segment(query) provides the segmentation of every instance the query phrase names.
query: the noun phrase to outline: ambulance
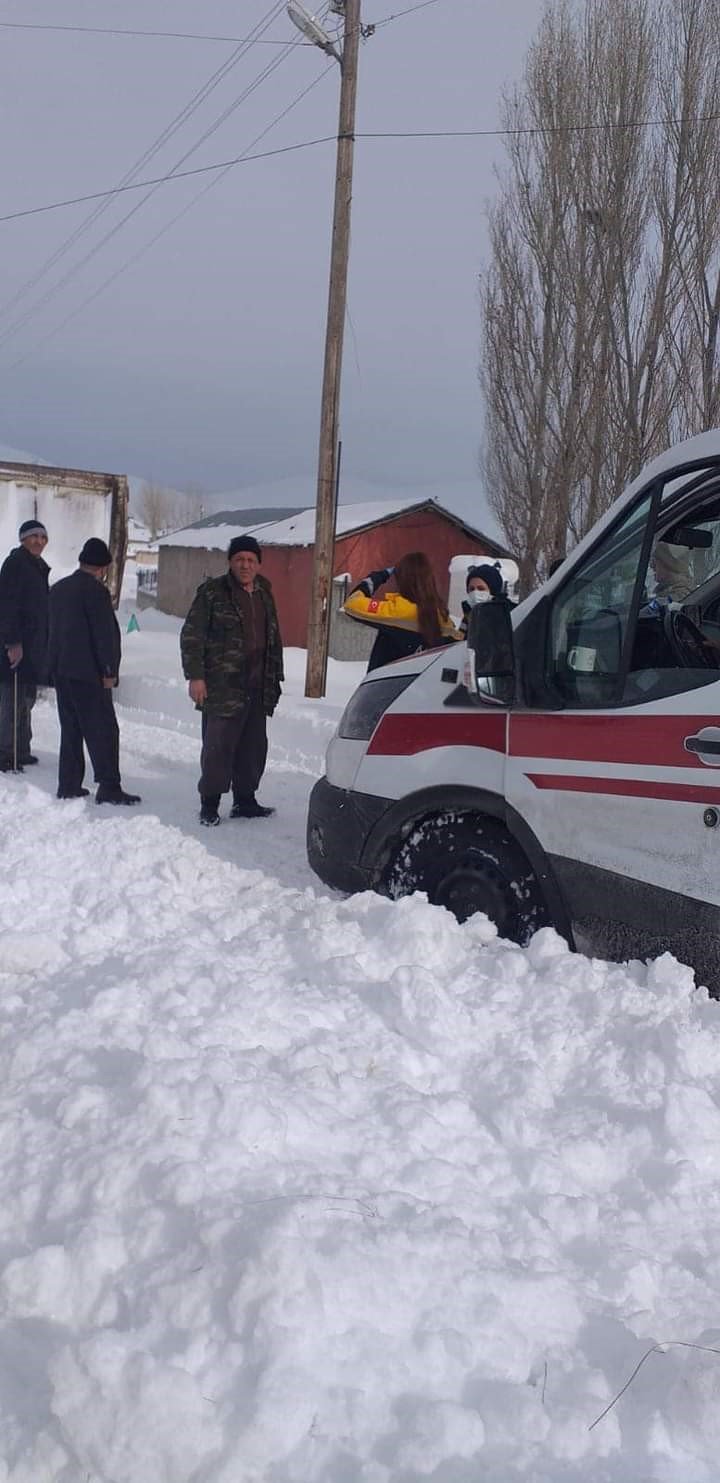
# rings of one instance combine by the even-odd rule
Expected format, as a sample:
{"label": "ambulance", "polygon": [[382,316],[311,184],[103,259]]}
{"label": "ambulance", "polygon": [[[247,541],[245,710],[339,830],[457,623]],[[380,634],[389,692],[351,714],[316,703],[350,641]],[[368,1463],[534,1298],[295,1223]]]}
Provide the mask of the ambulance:
{"label": "ambulance", "polygon": [[501,601],[474,608],[466,642],[413,656],[372,672],[352,695],[328,748],[325,775],[312,789],[307,826],[308,860],[321,881],[346,893],[372,889],[396,898],[419,890],[463,920],[478,911],[488,914],[502,935],[524,944],[541,925],[552,924],[574,949],[616,960],[648,958],[667,950],[694,967],[698,980],[720,994],[720,429],[676,446],[651,462],[546,583],[511,612]]}

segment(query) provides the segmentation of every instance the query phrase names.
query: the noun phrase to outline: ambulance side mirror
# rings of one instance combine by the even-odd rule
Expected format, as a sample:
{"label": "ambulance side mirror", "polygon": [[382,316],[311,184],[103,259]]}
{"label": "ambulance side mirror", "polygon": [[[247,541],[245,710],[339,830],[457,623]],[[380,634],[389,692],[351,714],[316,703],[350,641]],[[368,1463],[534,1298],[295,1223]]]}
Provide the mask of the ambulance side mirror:
{"label": "ambulance side mirror", "polygon": [[482,702],[504,706],[512,705],[515,688],[515,668],[511,611],[507,601],[494,600],[473,608],[470,614],[467,637],[468,659],[467,689]]}

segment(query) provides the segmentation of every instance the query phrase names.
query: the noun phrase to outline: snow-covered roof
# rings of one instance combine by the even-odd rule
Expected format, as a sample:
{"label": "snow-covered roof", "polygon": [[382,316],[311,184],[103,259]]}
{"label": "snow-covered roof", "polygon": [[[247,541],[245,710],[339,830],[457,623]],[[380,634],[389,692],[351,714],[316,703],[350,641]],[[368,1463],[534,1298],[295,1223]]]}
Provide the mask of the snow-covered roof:
{"label": "snow-covered roof", "polygon": [[[283,518],[277,519],[278,510],[221,512],[226,518],[225,524],[206,519],[163,537],[160,546],[224,550],[235,535],[252,534],[266,546],[309,546],[314,543],[316,512],[314,507],[297,510],[282,510]],[[496,541],[476,529],[434,500],[420,499],[415,495],[402,499],[354,502],[338,505],[336,535],[341,537],[390,520],[396,516],[414,510],[421,511],[431,507],[463,527],[468,533],[500,549]],[[250,520],[238,518],[247,514],[262,515],[271,518]]]}
{"label": "snow-covered roof", "polygon": [[193,522],[191,526],[186,528],[205,530],[215,527],[232,528],[245,531],[301,513],[302,507],[289,508],[284,505],[273,508],[261,507],[237,509],[222,509]]}

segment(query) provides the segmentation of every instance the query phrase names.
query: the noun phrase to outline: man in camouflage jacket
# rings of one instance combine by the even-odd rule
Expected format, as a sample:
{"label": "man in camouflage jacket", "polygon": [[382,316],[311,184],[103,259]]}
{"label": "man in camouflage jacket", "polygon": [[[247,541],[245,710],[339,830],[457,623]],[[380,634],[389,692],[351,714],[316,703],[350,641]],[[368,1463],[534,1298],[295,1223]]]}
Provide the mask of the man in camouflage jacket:
{"label": "man in camouflage jacket", "polygon": [[276,609],[269,583],[260,575],[261,551],[254,537],[234,537],[228,549],[228,572],[223,576],[206,580],[197,591],[180,636],[183,671],[188,680],[190,697],[203,712],[201,774],[198,786],[201,797],[200,821],[208,826],[219,823],[220,796],[232,786],[233,800],[231,818],[266,817],[274,811],[258,803],[254,795],[264,771],[267,755],[267,717],[272,715],[279,700],[283,675],[283,653]]}

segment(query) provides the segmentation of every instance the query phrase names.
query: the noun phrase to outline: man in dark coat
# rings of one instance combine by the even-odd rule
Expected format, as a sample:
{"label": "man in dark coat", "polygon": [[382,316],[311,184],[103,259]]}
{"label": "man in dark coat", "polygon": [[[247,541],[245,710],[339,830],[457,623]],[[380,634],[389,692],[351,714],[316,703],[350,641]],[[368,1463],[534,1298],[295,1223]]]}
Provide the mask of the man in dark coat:
{"label": "man in dark coat", "polygon": [[7,557],[0,570],[0,771],[21,770],[39,760],[31,752],[31,713],[37,697],[37,686],[47,682],[48,600],[49,568],[42,555],[48,540],[46,528],[37,520],[28,520],[21,525],[18,534],[19,545]]}
{"label": "man in dark coat", "polygon": [[260,574],[261,550],[255,538],[235,537],[228,548],[228,570],[225,575],[205,581],[197,592],[181,632],[182,663],[191,698],[203,713],[203,740],[199,789],[201,800],[200,821],[207,825],[218,825],[220,796],[232,786],[233,798],[231,818],[263,818],[274,812],[254,798],[267,761],[267,717],[272,715],[279,699],[283,674],[283,653],[277,615],[270,585]]}
{"label": "man in dark coat", "polygon": [[85,768],[83,743],[88,747],[97,785],[96,802],[130,805],[141,801],[139,797],[122,791],[119,767],[119,734],[111,690],[117,685],[121,653],[120,633],[105,580],[113,557],[102,539],[89,538],[79,555],[79,570],[54,585],[50,593],[49,671],[56,690],[61,736],[59,761],[58,798],[86,797],[89,790],[82,786]]}

